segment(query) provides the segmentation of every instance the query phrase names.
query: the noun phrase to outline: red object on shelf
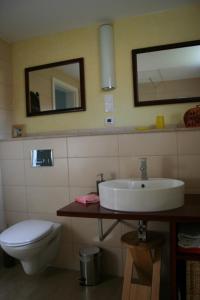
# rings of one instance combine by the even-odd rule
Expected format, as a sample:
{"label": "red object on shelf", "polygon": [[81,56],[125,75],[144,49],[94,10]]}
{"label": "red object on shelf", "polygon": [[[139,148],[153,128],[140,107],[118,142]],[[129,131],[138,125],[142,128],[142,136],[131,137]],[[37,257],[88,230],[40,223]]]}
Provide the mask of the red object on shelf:
{"label": "red object on shelf", "polygon": [[200,127],[200,107],[198,104],[197,106],[186,111],[184,115],[184,122],[186,127]]}
{"label": "red object on shelf", "polygon": [[200,248],[189,248],[179,247],[178,245],[177,249],[179,253],[183,253],[188,254],[186,253],[191,254],[200,254]]}

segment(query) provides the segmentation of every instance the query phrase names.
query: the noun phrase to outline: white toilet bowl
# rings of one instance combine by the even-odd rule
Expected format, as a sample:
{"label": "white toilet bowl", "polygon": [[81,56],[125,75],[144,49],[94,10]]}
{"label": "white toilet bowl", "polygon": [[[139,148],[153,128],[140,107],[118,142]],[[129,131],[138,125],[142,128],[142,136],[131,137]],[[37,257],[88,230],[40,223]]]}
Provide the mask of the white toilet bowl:
{"label": "white toilet bowl", "polygon": [[57,253],[58,248],[61,234],[61,224],[51,222],[47,221],[35,220],[27,220],[18,223],[10,227],[4,231],[0,235],[0,244],[1,246],[7,254],[20,260],[24,270],[28,274],[34,274],[43,271],[50,263],[55,257]]}

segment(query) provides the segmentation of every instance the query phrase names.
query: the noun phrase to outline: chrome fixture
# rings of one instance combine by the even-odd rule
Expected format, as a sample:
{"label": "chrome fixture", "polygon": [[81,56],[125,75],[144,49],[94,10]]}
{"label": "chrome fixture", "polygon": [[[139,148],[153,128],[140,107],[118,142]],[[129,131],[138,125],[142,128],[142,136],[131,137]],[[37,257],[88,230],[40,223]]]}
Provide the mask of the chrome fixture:
{"label": "chrome fixture", "polygon": [[98,219],[98,228],[99,240],[102,241],[107,237],[116,226],[117,225],[120,223],[120,220],[115,220],[108,229],[104,232],[103,227],[102,219],[98,218],[97,221]]}
{"label": "chrome fixture", "polygon": [[147,158],[140,158],[140,166],[141,176],[141,180],[148,180],[147,171]]}
{"label": "chrome fixture", "polygon": [[133,230],[136,230],[136,227],[132,224],[125,220],[120,220],[118,219],[114,221],[106,231],[104,231],[103,224],[103,219],[99,218],[97,219],[98,225],[98,231],[99,241],[104,241],[105,239],[113,230],[119,223],[122,223],[129,227]]}
{"label": "chrome fixture", "polygon": [[140,220],[139,219],[137,231],[138,237],[139,240],[145,242],[147,239],[147,225],[146,221]]}
{"label": "chrome fixture", "polygon": [[31,159],[32,167],[52,167],[54,165],[53,154],[53,150],[51,149],[33,149],[35,150],[31,150]]}
{"label": "chrome fixture", "polygon": [[104,90],[110,90],[115,88],[116,86],[115,77],[114,56],[114,45],[113,32],[113,28],[111,24],[104,24],[102,25],[101,25],[99,30],[100,36],[100,55],[101,75],[101,88]]}

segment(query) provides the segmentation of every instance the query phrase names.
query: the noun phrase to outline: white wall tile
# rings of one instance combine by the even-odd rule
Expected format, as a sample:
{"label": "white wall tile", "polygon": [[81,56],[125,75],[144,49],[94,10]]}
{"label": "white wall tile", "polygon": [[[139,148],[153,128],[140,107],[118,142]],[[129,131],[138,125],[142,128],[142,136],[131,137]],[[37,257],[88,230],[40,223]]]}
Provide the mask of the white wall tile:
{"label": "white wall tile", "polygon": [[5,209],[8,211],[23,212],[27,213],[26,196],[26,191],[25,186],[4,186],[3,190],[4,192]]}
{"label": "white wall tile", "polygon": [[118,159],[116,158],[102,158],[98,157],[96,158],[71,158],[70,157],[69,162],[70,186],[85,187],[96,187],[97,174],[102,173],[104,174],[105,179],[117,178],[119,176],[119,172]]}
{"label": "white wall tile", "polygon": [[0,211],[0,232],[2,232],[5,228],[6,230],[6,217],[4,212]]}
{"label": "white wall tile", "polygon": [[84,244],[94,243],[99,240],[98,239],[97,225],[97,221],[96,219],[78,218],[72,218],[71,222],[72,230],[73,242],[77,244],[81,244],[86,243]]}
{"label": "white wall tile", "polygon": [[185,183],[186,187],[186,191],[189,189],[200,189],[200,171],[199,173],[200,167],[200,155],[183,155],[179,156],[179,176]]}
{"label": "white wall tile", "polygon": [[24,158],[27,159],[31,159],[31,150],[38,149],[53,149],[53,154],[54,158],[63,158],[67,157],[67,149],[66,138],[56,138],[52,139],[33,139],[35,140],[24,141]]}
{"label": "white wall tile", "polygon": [[[117,224],[109,234],[103,241],[99,241],[99,234],[97,235],[96,244],[97,245],[100,247],[120,247],[121,245],[121,234],[122,236],[121,223]],[[103,219],[102,222],[103,229],[103,233],[105,233],[112,225],[116,220],[109,220]],[[97,224],[96,225],[97,227]]]}
{"label": "white wall tile", "polygon": [[53,263],[53,265],[58,267],[65,268],[73,269],[75,268],[74,253],[74,247],[72,241],[71,218],[62,217],[58,217],[57,220],[58,222],[62,224],[61,239],[61,240],[59,248],[59,252],[56,258],[56,259]]}
{"label": "white wall tile", "polygon": [[5,204],[4,202],[3,191],[2,178],[1,167],[0,170],[0,232],[6,227],[5,214]]}
{"label": "white wall tile", "polygon": [[72,243],[73,236],[72,235],[72,227],[71,222],[72,224],[71,218],[67,217],[66,219],[66,217],[62,217],[58,216],[55,220],[57,222],[61,224],[62,224],[62,235],[63,243],[67,244]]}
{"label": "white wall tile", "polygon": [[[121,245],[121,227],[119,223],[108,236],[102,241],[99,240],[98,224],[97,219],[77,218],[72,218],[71,222],[72,226],[72,230],[73,240],[74,243],[84,243],[86,244],[91,242],[100,247],[120,247]],[[108,228],[112,225],[114,221],[112,220],[103,220],[103,232],[105,233]]]}
{"label": "white wall tile", "polygon": [[31,163],[30,160],[25,160],[25,164],[26,184],[29,186],[56,186],[58,187],[63,186],[67,186],[68,184],[68,170],[67,159],[62,158],[64,159],[54,159],[54,166],[50,167],[31,167]]}
{"label": "white wall tile", "polygon": [[61,244],[60,242],[58,253],[55,259],[51,264],[52,265],[59,268],[64,268],[76,270],[80,270],[79,263],[78,261],[78,264],[74,256],[74,248],[73,244],[69,244],[65,243],[64,242],[61,238]]}
{"label": "white wall tile", "polygon": [[87,157],[116,156],[118,155],[118,143],[117,136],[113,135],[107,135],[109,136],[104,135],[106,136],[98,136],[76,137],[72,137],[68,138],[68,149],[69,157]]}
{"label": "white wall tile", "polygon": [[28,212],[28,218],[30,219],[43,220],[47,220],[58,223],[62,223],[62,217],[57,216],[56,211],[52,212],[54,213],[49,213],[45,212],[45,213]]}
{"label": "white wall tile", "polygon": [[173,132],[165,132],[161,133],[153,133],[129,134],[125,134],[119,135],[119,155],[122,156],[130,156],[159,155],[173,155],[177,154],[177,149],[176,134]]}
{"label": "white wall tile", "polygon": [[3,192],[3,188],[1,185],[0,188],[0,212],[2,212],[3,213],[5,208],[4,205],[5,207],[4,202]]}
{"label": "white wall tile", "polygon": [[[150,177],[165,178],[177,178],[178,176],[178,163],[177,156],[147,156],[147,174],[150,179]],[[119,159],[120,165],[120,178],[139,178],[141,177],[140,166],[140,159],[137,157],[122,157]]]}
{"label": "white wall tile", "polygon": [[27,187],[27,201],[28,209],[29,213],[56,213],[57,210],[65,206],[69,203],[69,194],[67,188],[57,187]]}
{"label": "white wall tile", "polygon": [[4,160],[1,162],[2,174],[2,179],[3,185],[9,186],[14,185],[19,185],[24,186],[25,184],[24,165],[24,161],[22,160]]}
{"label": "white wall tile", "polygon": [[6,160],[15,159],[23,159],[23,142],[21,141],[10,141],[8,142],[1,142],[0,145],[0,158],[3,159],[8,159]]}
{"label": "white wall tile", "polygon": [[103,251],[103,271],[107,274],[121,276],[123,276],[123,272],[122,257],[122,248],[110,247],[102,247]]}
{"label": "white wall tile", "polygon": [[13,225],[19,222],[29,219],[29,217],[27,213],[17,212],[6,212],[6,224],[9,226]]}
{"label": "white wall tile", "polygon": [[188,132],[178,132],[177,135],[178,147],[178,151],[179,155],[194,154],[200,155],[200,131],[190,131]]}

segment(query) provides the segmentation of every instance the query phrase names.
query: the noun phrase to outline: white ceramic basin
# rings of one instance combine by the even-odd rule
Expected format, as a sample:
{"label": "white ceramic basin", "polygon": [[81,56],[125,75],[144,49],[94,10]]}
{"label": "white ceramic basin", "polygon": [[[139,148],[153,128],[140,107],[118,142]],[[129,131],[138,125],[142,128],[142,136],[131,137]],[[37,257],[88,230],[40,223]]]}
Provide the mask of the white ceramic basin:
{"label": "white ceramic basin", "polygon": [[121,179],[106,181],[99,184],[100,205],[105,208],[113,210],[123,211],[142,212],[152,212],[168,210],[177,208],[183,206],[184,202],[184,182],[179,180],[174,179],[156,178],[151,178],[147,180],[141,180]]}

